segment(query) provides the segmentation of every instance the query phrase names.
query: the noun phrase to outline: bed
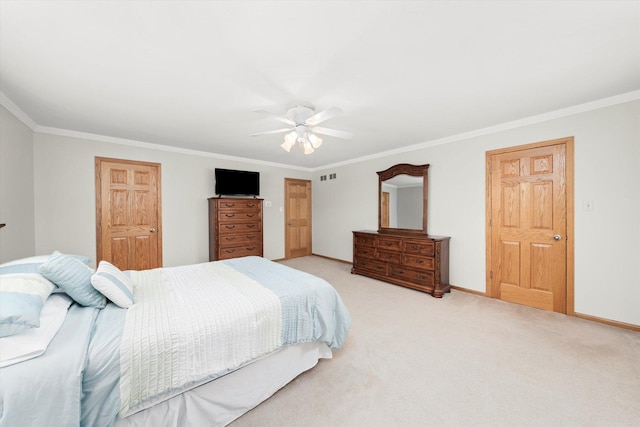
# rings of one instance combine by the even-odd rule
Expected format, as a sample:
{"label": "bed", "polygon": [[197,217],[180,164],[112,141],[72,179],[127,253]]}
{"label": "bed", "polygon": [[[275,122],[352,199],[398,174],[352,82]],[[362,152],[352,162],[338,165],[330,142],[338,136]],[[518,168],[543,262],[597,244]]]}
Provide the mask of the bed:
{"label": "bed", "polygon": [[[0,383],[0,426],[28,425],[33,426],[72,425],[93,426],[175,426],[226,425],[257,405],[301,373],[315,366],[321,358],[332,358],[332,350],[342,347],[350,327],[350,317],[340,297],[332,286],[320,278],[259,257],[247,257],[186,266],[123,272],[101,262],[96,272],[85,266],[87,259],[57,253],[44,260],[31,261],[31,277],[42,281],[41,274],[54,285],[40,312],[40,326],[0,338]],[[52,339],[26,355],[8,355],[6,348],[21,348],[20,340],[36,343],[35,335],[52,328],[59,322]],[[16,264],[0,265],[0,290],[13,292],[10,279],[16,275]],[[86,289],[87,276],[93,284],[86,291],[92,295],[81,295],[75,285],[81,282]],[[54,263],[54,268],[47,269],[54,255],[66,261]]]}

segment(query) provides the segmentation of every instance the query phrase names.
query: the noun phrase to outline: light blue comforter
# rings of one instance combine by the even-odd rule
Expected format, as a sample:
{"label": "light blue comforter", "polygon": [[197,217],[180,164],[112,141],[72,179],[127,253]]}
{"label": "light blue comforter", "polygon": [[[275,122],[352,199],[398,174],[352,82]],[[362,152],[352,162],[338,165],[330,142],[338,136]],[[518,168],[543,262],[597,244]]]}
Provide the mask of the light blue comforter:
{"label": "light blue comforter", "polygon": [[[126,311],[110,303],[102,311],[73,305],[63,327],[54,340],[45,354],[38,358],[2,369],[0,376],[2,382],[0,427],[18,425],[111,426],[118,419],[120,364],[119,351]],[[333,348],[342,347],[350,328],[349,314],[335,289],[323,279],[258,257],[248,257],[220,261],[258,282],[278,296],[282,306],[282,346],[315,341],[321,341]],[[34,402],[33,393],[37,393],[41,405]]]}

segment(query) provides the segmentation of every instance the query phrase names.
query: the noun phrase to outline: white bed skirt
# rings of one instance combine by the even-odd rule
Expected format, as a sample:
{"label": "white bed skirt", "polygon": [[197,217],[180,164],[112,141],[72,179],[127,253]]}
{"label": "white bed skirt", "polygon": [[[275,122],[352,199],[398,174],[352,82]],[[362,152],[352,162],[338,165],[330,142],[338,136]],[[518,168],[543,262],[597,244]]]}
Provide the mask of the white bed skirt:
{"label": "white bed skirt", "polygon": [[159,427],[194,426],[225,426],[271,396],[277,391],[300,374],[314,367],[320,358],[332,358],[331,349],[323,342],[313,342],[283,348],[271,355],[258,360],[238,370],[142,411],[120,420],[116,423],[116,427],[140,427],[155,426]]}

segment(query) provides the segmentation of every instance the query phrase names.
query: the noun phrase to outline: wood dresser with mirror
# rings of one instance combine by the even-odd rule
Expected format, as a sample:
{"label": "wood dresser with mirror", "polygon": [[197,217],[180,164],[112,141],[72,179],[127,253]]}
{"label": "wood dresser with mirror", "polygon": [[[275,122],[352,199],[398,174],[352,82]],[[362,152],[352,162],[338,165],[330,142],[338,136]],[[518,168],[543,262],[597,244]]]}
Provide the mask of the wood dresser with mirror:
{"label": "wood dresser with mirror", "polygon": [[353,274],[358,274],[428,293],[437,298],[441,298],[445,293],[450,291],[449,278],[449,237],[427,235],[428,184],[428,165],[398,164],[378,173],[378,231],[353,231]]}

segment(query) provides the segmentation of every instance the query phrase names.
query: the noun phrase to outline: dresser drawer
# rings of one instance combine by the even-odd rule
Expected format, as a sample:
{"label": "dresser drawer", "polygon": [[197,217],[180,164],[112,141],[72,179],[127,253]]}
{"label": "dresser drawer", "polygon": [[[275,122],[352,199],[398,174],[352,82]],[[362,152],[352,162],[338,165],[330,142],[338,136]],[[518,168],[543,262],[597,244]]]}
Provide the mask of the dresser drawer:
{"label": "dresser drawer", "polygon": [[221,210],[218,214],[218,218],[221,223],[230,223],[240,221],[245,221],[250,220],[259,221],[261,218],[260,212],[251,210],[227,210],[223,211]]}
{"label": "dresser drawer", "polygon": [[356,234],[354,237],[355,243],[358,246],[362,246],[375,247],[376,240],[375,237],[373,237],[365,235]]}
{"label": "dresser drawer", "polygon": [[217,206],[220,211],[231,210],[250,210],[259,211],[261,207],[261,201],[245,200],[219,200]]}
{"label": "dresser drawer", "polygon": [[434,256],[434,251],[435,245],[433,241],[406,240],[403,243],[403,249],[405,253],[415,254],[419,255],[428,256]]}
{"label": "dresser drawer", "polygon": [[401,253],[399,252],[388,251],[378,250],[377,257],[381,261],[393,263],[400,264],[401,260]]}
{"label": "dresser drawer", "polygon": [[386,275],[387,273],[387,264],[385,263],[370,259],[360,258],[356,258],[354,262],[356,268],[364,269]]}
{"label": "dresser drawer", "polygon": [[401,251],[401,244],[402,240],[397,238],[378,237],[377,247],[382,250]]}
{"label": "dresser drawer", "polygon": [[258,256],[262,256],[262,246],[258,244],[251,245],[232,247],[224,247],[219,248],[219,260],[240,257],[255,255]]}
{"label": "dresser drawer", "polygon": [[356,246],[355,255],[358,257],[375,258],[376,256],[375,248],[368,246]]}
{"label": "dresser drawer", "polygon": [[415,267],[423,269],[433,270],[435,265],[434,258],[425,257],[417,256],[409,254],[405,254],[403,258],[403,264],[406,266]]}
{"label": "dresser drawer", "polygon": [[400,266],[390,266],[390,276],[402,280],[413,282],[419,285],[434,285],[434,271],[422,271],[404,267]]}
{"label": "dresser drawer", "polygon": [[228,234],[233,234],[237,233],[250,232],[252,231],[257,232],[261,232],[261,222],[246,222],[242,223],[229,223],[219,224],[219,235]]}
{"label": "dresser drawer", "polygon": [[248,245],[261,243],[262,237],[262,233],[250,233],[248,234],[225,234],[221,235],[219,241],[220,247],[226,247],[242,245],[248,244]]}

